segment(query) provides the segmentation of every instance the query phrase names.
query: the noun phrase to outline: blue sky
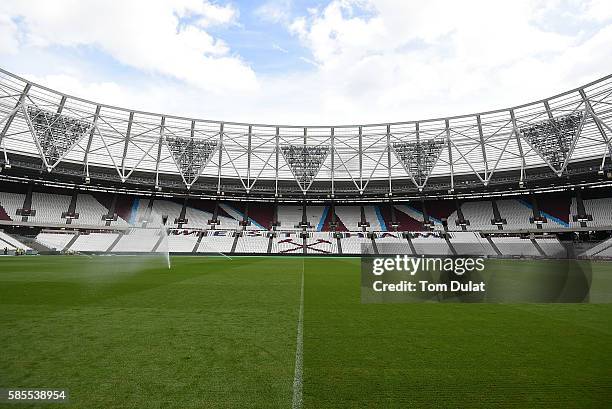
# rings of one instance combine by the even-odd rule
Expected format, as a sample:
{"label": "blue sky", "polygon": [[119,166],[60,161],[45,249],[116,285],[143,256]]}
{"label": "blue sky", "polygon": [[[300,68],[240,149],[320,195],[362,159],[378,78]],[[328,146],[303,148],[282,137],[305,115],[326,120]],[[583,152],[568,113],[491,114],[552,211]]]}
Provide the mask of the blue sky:
{"label": "blue sky", "polygon": [[0,4],[0,64],[3,68],[62,91],[97,101],[141,110],[156,111],[214,119],[265,123],[326,124],[364,123],[421,119],[505,107],[545,97],[609,74],[612,66],[612,0],[495,1],[491,0],[454,1],[340,0],[272,0],[250,1],[198,0],[117,0],[3,0]]}

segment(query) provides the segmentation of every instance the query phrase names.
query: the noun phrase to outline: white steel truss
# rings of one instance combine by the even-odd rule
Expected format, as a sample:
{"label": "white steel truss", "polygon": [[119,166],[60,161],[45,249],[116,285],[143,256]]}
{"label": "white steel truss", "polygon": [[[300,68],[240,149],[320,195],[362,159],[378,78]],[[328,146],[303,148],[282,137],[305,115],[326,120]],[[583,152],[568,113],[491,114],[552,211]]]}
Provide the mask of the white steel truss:
{"label": "white steel truss", "polygon": [[417,188],[421,190],[442,186],[452,189],[459,183],[489,185],[502,172],[512,171],[522,183],[527,177],[529,169],[548,168],[558,176],[566,175],[571,164],[596,159],[603,171],[612,162],[612,75],[544,100],[501,110],[445,118],[384,124],[306,127],[219,122],[140,112],[99,104],[62,94],[33,83],[0,69],[0,162],[7,166],[16,155],[38,158],[49,172],[63,172],[62,163],[80,165],[83,177],[89,179],[91,169],[108,170],[122,183],[151,174],[158,186],[171,179],[190,189],[203,186],[220,193],[229,183],[247,193],[262,186],[278,195],[288,191],[303,194],[316,190],[332,197],[340,189],[345,193],[359,195],[374,192],[392,193],[398,189]]}
{"label": "white steel truss", "polygon": [[42,159],[47,170],[51,171],[70,151],[93,127],[93,123],[61,114],[36,107],[37,106],[22,104],[24,115],[32,133],[33,138]]}
{"label": "white steel truss", "polygon": [[281,151],[285,160],[294,176],[296,181],[303,192],[307,192],[312,183],[319,172],[328,155],[330,150],[328,146],[286,145],[282,145]]}

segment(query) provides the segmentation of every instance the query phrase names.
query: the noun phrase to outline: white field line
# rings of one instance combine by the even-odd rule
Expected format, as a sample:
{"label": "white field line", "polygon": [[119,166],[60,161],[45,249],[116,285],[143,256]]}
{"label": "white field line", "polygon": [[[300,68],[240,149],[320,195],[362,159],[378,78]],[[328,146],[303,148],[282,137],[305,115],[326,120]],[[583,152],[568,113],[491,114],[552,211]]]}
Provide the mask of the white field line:
{"label": "white field line", "polygon": [[294,377],[293,384],[293,390],[292,409],[301,409],[303,401],[302,393],[303,385],[303,321],[304,299],[304,267],[305,261],[303,260],[301,279],[300,306],[298,318],[297,333]]}

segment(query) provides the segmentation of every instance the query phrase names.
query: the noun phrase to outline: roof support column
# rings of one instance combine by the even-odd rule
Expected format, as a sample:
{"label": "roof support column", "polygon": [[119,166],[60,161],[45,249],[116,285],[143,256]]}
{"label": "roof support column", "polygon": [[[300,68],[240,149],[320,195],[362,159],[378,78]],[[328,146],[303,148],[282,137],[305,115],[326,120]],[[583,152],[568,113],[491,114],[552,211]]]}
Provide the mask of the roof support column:
{"label": "roof support column", "polygon": [[85,162],[85,183],[89,183],[90,179],[89,168],[89,155],[94,134],[96,130],[100,133],[100,132],[97,126],[98,119],[100,115],[101,107],[100,105],[97,105],[96,110],[94,115],[93,124],[90,133],[87,145],[85,151],[84,164]]}
{"label": "roof support column", "polygon": [[1,120],[0,123],[6,121],[2,130],[0,133],[0,144],[1,144],[7,132],[10,127],[19,108],[23,103],[30,89],[32,84],[27,83],[19,98],[18,102],[16,104],[10,114]]}
{"label": "roof support column", "polygon": [[252,125],[248,125],[248,136],[247,157],[247,184],[246,193],[248,194],[250,191],[251,186],[250,179],[251,164],[252,146]]}
{"label": "roof support column", "polygon": [[335,156],[334,152],[335,150],[334,146],[335,138],[335,129],[331,127],[331,198],[333,199],[335,195]]}
{"label": "roof support column", "polygon": [[160,189],[159,182],[159,168],[161,157],[161,153],[165,132],[165,120],[166,120],[165,116],[162,116],[161,121],[160,130],[160,134],[158,143],[158,147],[156,163],[156,167],[155,171],[156,175],[155,189],[158,190]]}
{"label": "roof support column", "polygon": [[484,166],[484,185],[487,186],[489,181],[488,163],[485,144],[482,127],[481,117],[479,113],[477,116],[477,123],[479,135],[480,144],[483,158]]}
{"label": "roof support column", "polygon": [[361,195],[363,192],[363,139],[362,126],[359,126],[358,130],[359,134],[359,139],[358,137],[359,143],[358,151],[359,161],[359,191]]}
{"label": "roof support column", "polygon": [[387,157],[388,179],[388,188],[389,190],[388,193],[390,197],[392,194],[392,180],[391,157],[391,144],[390,140],[391,132],[391,126],[388,124],[386,128],[386,143]]}
{"label": "roof support column", "polygon": [[275,162],[275,197],[278,197],[278,188],[279,166],[279,135],[280,131],[279,127],[276,127],[275,142],[275,157],[276,155]]}
{"label": "roof support column", "polygon": [[125,182],[125,162],[128,150],[130,139],[131,134],[131,130],[133,122],[134,112],[130,112],[129,117],[125,140],[124,142],[124,146],[121,164],[121,176],[122,182]]}
{"label": "roof support column", "polygon": [[520,175],[519,186],[523,187],[525,176],[525,158],[520,139],[519,132],[516,121],[514,110],[510,108],[510,114],[513,127],[513,131],[512,131],[515,135],[521,161],[521,166]]}
{"label": "roof support column", "polygon": [[219,133],[220,137],[219,144],[218,168],[218,176],[217,195],[221,195],[221,182],[222,162],[223,144],[224,128],[224,124],[220,122],[220,128]]}
{"label": "roof support column", "polygon": [[[608,150],[608,155],[612,161],[612,144],[605,131],[604,126],[612,133],[612,130],[603,123],[600,119],[595,113],[589,100],[584,90],[585,89],[580,89],[579,92],[584,103],[588,114],[592,116],[597,127],[599,132],[607,146]],[[601,169],[602,171],[605,164],[605,159],[606,155],[604,155],[602,159]]]}
{"label": "roof support column", "polygon": [[57,114],[61,114],[62,111],[65,105],[67,98],[66,96],[62,96],[61,100],[56,112]]}
{"label": "roof support column", "polygon": [[454,192],[454,167],[452,153],[452,147],[450,139],[450,128],[449,121],[447,118],[445,121],[447,143],[449,160],[450,172],[450,181],[451,185],[450,192]]}

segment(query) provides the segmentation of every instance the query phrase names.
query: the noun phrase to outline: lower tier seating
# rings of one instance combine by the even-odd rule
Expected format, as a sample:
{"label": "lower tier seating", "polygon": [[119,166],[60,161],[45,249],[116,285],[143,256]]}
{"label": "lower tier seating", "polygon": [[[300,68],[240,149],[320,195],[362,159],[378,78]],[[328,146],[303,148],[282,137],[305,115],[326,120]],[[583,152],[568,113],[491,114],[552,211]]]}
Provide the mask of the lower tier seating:
{"label": "lower tier seating", "polygon": [[235,252],[238,253],[263,254],[267,253],[269,243],[269,239],[266,232],[245,232],[238,240]]}
{"label": "lower tier seating", "polygon": [[[69,250],[79,252],[106,252],[112,244],[117,238],[119,234],[113,233],[91,233],[87,234],[80,234],[72,245]],[[113,251],[121,252],[121,249],[117,245]]]}

